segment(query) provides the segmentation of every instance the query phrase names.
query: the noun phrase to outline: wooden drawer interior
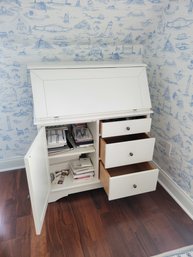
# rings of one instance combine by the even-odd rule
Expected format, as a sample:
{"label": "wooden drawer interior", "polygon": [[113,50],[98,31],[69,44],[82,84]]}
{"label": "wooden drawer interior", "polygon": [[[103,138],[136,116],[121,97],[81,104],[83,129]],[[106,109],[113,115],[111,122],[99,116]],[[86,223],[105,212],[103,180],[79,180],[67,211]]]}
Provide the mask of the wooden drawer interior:
{"label": "wooden drawer interior", "polygon": [[112,168],[106,169],[107,173],[108,171],[109,177],[111,177],[122,176],[138,172],[141,172],[145,170],[152,170],[156,169],[156,166],[152,163],[154,162],[144,162],[142,163],[133,164],[129,165],[123,166]]}
{"label": "wooden drawer interior", "polygon": [[123,197],[134,195],[155,190],[157,182],[158,174],[158,170],[155,165],[151,162],[145,162],[143,163],[130,165],[114,168],[105,169],[101,161],[100,163],[100,179],[106,193],[107,193],[109,200],[117,199]]}

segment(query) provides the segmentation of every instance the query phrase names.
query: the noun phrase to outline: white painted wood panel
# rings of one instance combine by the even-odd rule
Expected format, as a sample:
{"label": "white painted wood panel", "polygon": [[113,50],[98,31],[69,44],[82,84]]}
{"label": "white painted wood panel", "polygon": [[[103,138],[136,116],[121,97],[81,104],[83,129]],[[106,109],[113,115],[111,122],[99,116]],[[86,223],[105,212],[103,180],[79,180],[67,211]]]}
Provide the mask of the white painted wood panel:
{"label": "white painted wood panel", "polygon": [[151,122],[151,118],[143,118],[141,119],[135,119],[118,121],[108,122],[102,122],[101,127],[101,135],[103,138],[108,137],[123,135],[134,134],[145,132],[150,132]]}
{"label": "white painted wood panel", "polygon": [[147,139],[142,139],[123,142],[116,143],[106,144],[105,155],[105,160],[104,162],[105,168],[109,168],[114,167],[121,166],[129,164],[138,163],[152,160],[155,141],[155,138],[145,138]]}
{"label": "white painted wood panel", "polygon": [[43,119],[43,123],[48,119],[56,117],[61,117],[66,118],[73,117],[77,119],[84,115],[98,116],[105,113],[110,115],[117,112],[125,112],[133,110],[150,110],[151,105],[145,67],[138,66],[130,67],[95,68],[89,69],[79,68],[81,69],[65,69],[43,70],[31,70],[31,78],[32,82],[35,111],[35,120],[37,121]]}
{"label": "white painted wood panel", "polygon": [[43,127],[39,132],[30,148],[27,153],[25,157],[25,164],[29,189],[31,203],[36,232],[36,233],[40,235],[42,227],[47,207],[48,203],[48,200],[50,192],[50,178],[48,164],[47,142],[46,141],[45,129]]}
{"label": "white painted wood panel", "polygon": [[[96,114],[105,112],[109,112],[124,111],[132,109],[143,109],[141,97],[139,97],[140,93],[140,88],[136,86],[138,80],[134,78],[129,79],[131,84],[128,84],[126,78],[114,78],[112,81],[112,78],[104,78],[102,79],[68,80],[62,81],[56,81],[54,87],[52,82],[48,81],[44,81],[44,87],[47,109],[47,117],[62,116],[79,115],[90,114]],[[132,92],[132,98],[131,95],[131,90]]]}
{"label": "white painted wood panel", "polygon": [[154,191],[156,188],[158,176],[158,169],[155,169],[151,170],[147,170],[142,172],[138,172],[131,174],[120,176],[110,178],[109,193],[109,197],[108,195],[109,200],[117,199],[120,198],[128,196],[135,195],[147,192]]}

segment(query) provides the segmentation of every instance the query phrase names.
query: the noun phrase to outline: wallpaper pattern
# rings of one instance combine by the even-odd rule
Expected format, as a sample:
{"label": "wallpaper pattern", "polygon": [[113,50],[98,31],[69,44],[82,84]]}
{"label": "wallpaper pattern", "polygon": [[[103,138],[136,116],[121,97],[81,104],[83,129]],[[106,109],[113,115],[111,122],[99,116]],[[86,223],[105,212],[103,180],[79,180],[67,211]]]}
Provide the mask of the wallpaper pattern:
{"label": "wallpaper pattern", "polygon": [[156,146],[154,159],[181,188],[193,199],[193,0],[188,0],[180,1],[174,0],[170,0],[166,6],[162,9],[163,14],[158,21],[156,32],[147,44],[144,55],[146,56],[145,61],[148,65],[149,79],[150,89],[152,97],[151,96],[154,111],[153,120],[152,132],[156,137]]}
{"label": "wallpaper pattern", "polygon": [[16,156],[23,157],[36,134],[36,129],[33,125],[33,108],[31,88],[27,67],[27,63],[40,62],[62,62],[68,60],[80,61],[93,60],[105,60],[110,59],[117,60],[126,58],[132,62],[140,62],[143,56],[145,61],[148,65],[148,73],[153,107],[155,112],[153,116],[153,128],[152,132],[157,138],[155,157],[156,162],[171,176],[180,187],[193,197],[193,132],[192,128],[193,116],[192,108],[193,104],[193,79],[192,75],[193,65],[193,0],[51,0],[44,1],[14,0],[0,0],[0,161],[12,158]]}
{"label": "wallpaper pattern", "polygon": [[5,160],[17,156],[23,157],[36,134],[36,130],[33,124],[33,108],[31,87],[28,73],[26,68],[28,63],[41,62],[62,62],[68,60],[80,61],[93,60],[105,60],[110,59],[117,60],[121,58],[125,58],[137,62],[141,61],[143,44],[152,29],[154,18],[160,10],[160,1],[129,0],[52,0],[46,1],[30,0],[0,0],[0,143],[0,160]]}

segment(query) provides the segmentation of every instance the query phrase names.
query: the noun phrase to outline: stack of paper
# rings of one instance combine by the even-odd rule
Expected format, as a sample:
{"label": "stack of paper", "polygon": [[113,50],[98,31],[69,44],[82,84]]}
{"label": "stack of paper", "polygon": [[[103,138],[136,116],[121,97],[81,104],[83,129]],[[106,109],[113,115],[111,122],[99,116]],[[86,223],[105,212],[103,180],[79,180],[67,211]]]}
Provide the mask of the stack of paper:
{"label": "stack of paper", "polygon": [[91,158],[81,158],[77,160],[72,160],[70,163],[70,169],[72,173],[72,175],[74,179],[78,179],[89,178],[94,176],[94,168],[90,159]]}
{"label": "stack of paper", "polygon": [[46,134],[47,132],[47,143],[48,149],[52,148],[56,148],[65,146],[67,144],[66,137],[65,129],[59,128],[53,128],[51,129],[47,129]]}

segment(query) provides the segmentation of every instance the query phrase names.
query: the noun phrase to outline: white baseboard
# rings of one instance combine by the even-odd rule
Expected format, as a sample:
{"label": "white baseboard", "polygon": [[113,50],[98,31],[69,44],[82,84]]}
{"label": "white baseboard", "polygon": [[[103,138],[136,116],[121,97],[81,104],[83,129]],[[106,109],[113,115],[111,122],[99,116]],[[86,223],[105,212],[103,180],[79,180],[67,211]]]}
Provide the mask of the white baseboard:
{"label": "white baseboard", "polygon": [[180,188],[166,173],[165,171],[164,171],[155,163],[158,167],[159,171],[159,176],[158,181],[162,186],[170,195],[178,204],[186,213],[193,221],[193,199],[190,198],[189,195]]}
{"label": "white baseboard", "polygon": [[24,159],[22,157],[18,157],[16,158],[12,158],[0,161],[0,172],[8,171],[12,170],[21,169],[19,168],[24,168]]}

